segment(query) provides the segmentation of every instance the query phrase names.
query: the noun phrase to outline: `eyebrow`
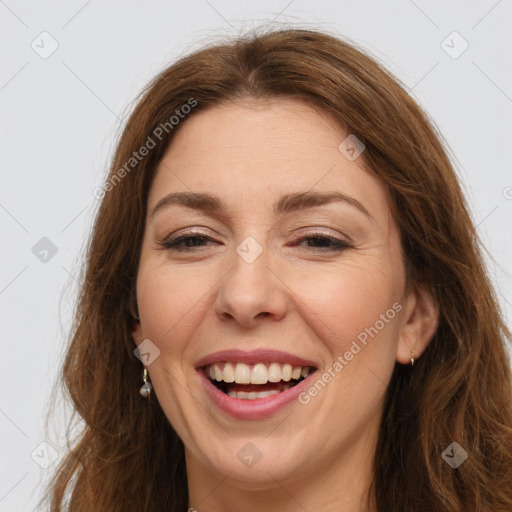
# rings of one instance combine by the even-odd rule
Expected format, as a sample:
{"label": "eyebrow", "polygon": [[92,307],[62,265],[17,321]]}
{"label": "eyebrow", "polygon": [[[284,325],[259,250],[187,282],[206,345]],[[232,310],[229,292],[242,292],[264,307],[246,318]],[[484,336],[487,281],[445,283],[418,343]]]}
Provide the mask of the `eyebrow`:
{"label": "eyebrow", "polygon": [[[273,206],[273,212],[276,216],[325,205],[335,202],[342,202],[350,205],[358,209],[368,217],[373,220],[372,216],[364,205],[356,199],[341,192],[314,192],[308,191],[287,194],[283,195]],[[175,192],[167,195],[160,199],[150,213],[150,218],[153,218],[157,212],[171,205],[180,205],[195,209],[211,214],[220,214],[226,211],[226,204],[218,197],[209,193],[187,192]]]}

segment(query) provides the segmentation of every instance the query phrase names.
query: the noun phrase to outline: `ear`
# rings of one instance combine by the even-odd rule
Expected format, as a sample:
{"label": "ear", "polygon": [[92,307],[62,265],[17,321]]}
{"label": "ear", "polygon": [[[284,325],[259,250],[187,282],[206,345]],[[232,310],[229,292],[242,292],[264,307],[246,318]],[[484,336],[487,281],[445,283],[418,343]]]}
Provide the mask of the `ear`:
{"label": "ear", "polygon": [[128,308],[130,314],[134,320],[134,327],[132,331],[132,338],[137,346],[143,339],[142,328],[140,323],[140,319],[138,313],[138,308],[136,302],[135,288],[132,288],[132,293],[131,291]]}
{"label": "ear", "polygon": [[144,338],[141,325],[139,321],[137,320],[134,325],[134,327],[131,334],[132,334],[132,338],[136,346],[137,346],[142,342]]}
{"label": "ear", "polygon": [[396,353],[396,360],[400,363],[405,365],[410,364],[412,353],[414,354],[414,359],[418,359],[427,347],[432,338],[437,330],[439,318],[439,310],[438,305],[429,289],[422,285],[416,285],[408,294],[406,299],[399,336],[399,341]]}

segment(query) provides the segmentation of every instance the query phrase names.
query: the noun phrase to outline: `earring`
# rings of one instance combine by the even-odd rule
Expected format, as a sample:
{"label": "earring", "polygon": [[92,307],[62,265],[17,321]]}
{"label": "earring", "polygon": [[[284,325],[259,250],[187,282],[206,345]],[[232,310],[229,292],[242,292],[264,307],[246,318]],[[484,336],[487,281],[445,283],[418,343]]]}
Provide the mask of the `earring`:
{"label": "earring", "polygon": [[410,362],[411,366],[413,366],[415,361],[414,352],[411,352],[411,357]]}
{"label": "earring", "polygon": [[146,368],[144,368],[143,373],[143,380],[144,384],[141,387],[139,391],[142,397],[147,398],[151,395],[152,385],[150,381],[149,383],[148,376],[148,372]]}

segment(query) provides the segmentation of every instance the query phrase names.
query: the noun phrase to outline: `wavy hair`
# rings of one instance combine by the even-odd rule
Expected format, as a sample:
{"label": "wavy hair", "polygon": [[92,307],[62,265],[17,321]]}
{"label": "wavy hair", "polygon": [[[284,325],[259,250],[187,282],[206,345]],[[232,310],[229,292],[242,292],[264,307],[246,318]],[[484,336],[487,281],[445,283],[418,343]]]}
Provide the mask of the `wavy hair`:
{"label": "wavy hair", "polygon": [[[413,368],[396,364],[388,389],[375,458],[372,488],[379,512],[455,512],[512,510],[512,412],[511,371],[506,346],[511,340],[484,266],[480,243],[446,149],[433,124],[397,79],[364,52],[335,36],[313,30],[289,29],[260,31],[213,44],[184,57],[158,75],[141,93],[120,137],[87,248],[86,262],[62,374],[63,385],[71,401],[80,427],[46,492],[52,511],[181,512],[189,506],[183,445],[155,398],[143,401],[137,392],[141,384],[141,362],[134,356],[133,329],[134,293],[149,190],[156,168],[176,132],[196,113],[216,104],[247,99],[300,98],[333,115],[365,144],[364,163],[385,186],[401,237],[409,280],[430,288],[440,308],[439,326],[429,346]],[[454,471],[441,457],[443,450],[455,440],[468,452],[467,460]],[[126,164],[160,127],[158,143],[132,167]],[[192,99],[198,103],[175,127],[171,120]]]}

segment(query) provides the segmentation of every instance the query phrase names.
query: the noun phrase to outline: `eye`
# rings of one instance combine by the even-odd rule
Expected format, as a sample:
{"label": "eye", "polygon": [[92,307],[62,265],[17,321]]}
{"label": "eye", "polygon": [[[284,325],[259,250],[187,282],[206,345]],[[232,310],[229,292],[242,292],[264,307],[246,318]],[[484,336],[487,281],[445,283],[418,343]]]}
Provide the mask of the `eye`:
{"label": "eye", "polygon": [[353,247],[348,242],[322,233],[312,233],[298,238],[297,243],[307,242],[307,247],[305,250],[309,252],[340,252],[348,248]]}
{"label": "eye", "polygon": [[[165,249],[180,252],[197,252],[208,245],[212,245],[218,243],[214,238],[202,232],[190,231],[186,234],[174,234],[168,237],[157,245]],[[340,252],[348,248],[352,247],[351,244],[343,240],[321,233],[316,232],[307,234],[297,238],[294,245],[302,246],[304,251],[311,252]]]}
{"label": "eye", "polygon": [[188,234],[171,235],[158,244],[161,247],[165,249],[181,252],[197,252],[198,249],[207,245],[207,242],[217,243],[214,238],[201,232],[189,231]]}

